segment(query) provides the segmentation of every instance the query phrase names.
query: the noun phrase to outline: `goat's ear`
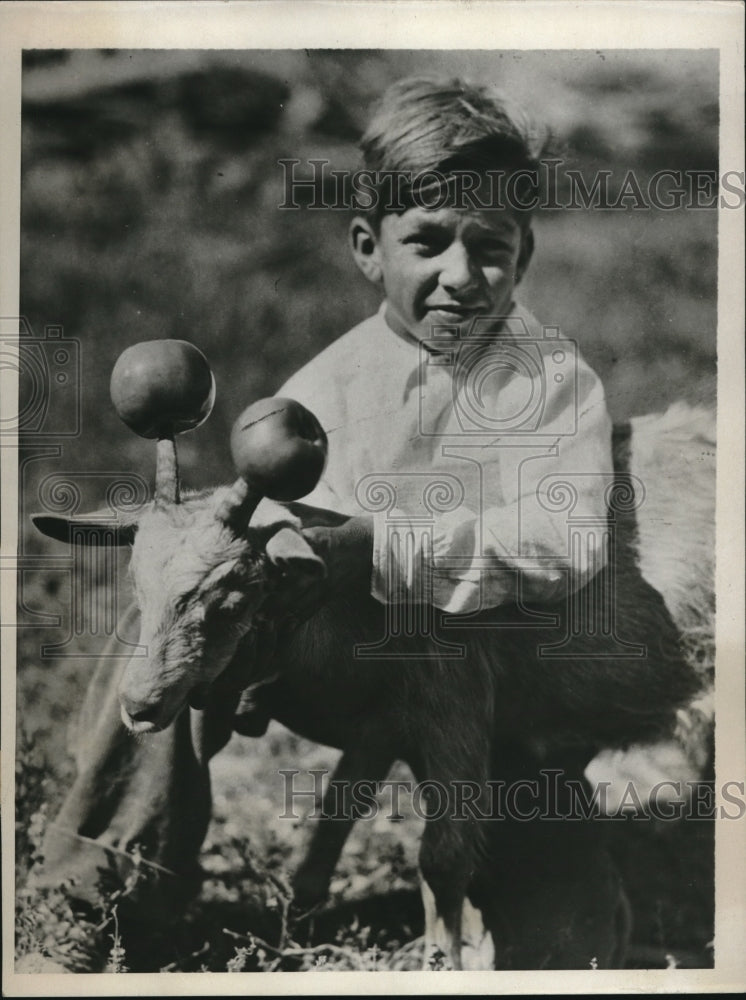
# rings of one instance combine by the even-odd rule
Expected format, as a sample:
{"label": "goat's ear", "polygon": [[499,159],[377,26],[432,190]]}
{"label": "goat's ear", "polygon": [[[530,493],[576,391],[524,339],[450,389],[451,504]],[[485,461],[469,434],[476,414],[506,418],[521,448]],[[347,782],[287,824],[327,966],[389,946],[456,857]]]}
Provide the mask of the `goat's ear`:
{"label": "goat's ear", "polygon": [[120,512],[115,516],[108,509],[83,516],[66,517],[57,515],[37,514],[31,515],[32,522],[39,531],[53,539],[67,543],[78,541],[91,545],[125,546],[133,542],[137,528],[138,518],[137,514],[124,514]]}
{"label": "goat's ear", "polygon": [[283,570],[290,572],[295,571],[319,578],[326,576],[326,567],[323,561],[313,550],[308,542],[297,529],[289,527],[282,527],[269,538],[266,544],[266,555],[274,565]]}

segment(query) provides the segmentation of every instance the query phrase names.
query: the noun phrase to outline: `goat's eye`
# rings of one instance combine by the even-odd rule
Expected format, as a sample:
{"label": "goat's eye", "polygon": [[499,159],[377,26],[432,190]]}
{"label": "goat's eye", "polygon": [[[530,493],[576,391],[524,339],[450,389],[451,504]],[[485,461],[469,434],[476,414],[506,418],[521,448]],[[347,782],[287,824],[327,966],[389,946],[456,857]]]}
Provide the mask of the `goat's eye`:
{"label": "goat's eye", "polygon": [[230,591],[226,594],[216,595],[209,595],[203,599],[203,606],[207,615],[218,615],[228,617],[236,617],[244,611],[246,606],[246,594],[239,591]]}
{"label": "goat's eye", "polygon": [[246,595],[239,591],[231,591],[224,599],[221,604],[221,610],[228,614],[237,614],[243,611],[246,605]]}

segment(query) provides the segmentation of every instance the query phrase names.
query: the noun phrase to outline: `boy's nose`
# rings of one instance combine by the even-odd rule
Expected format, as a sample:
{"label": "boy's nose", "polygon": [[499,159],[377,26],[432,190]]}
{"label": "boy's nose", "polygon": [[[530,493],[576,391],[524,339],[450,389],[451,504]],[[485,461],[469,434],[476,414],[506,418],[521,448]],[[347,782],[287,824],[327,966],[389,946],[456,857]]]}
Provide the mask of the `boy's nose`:
{"label": "boy's nose", "polygon": [[450,291],[463,293],[464,290],[477,285],[479,280],[479,272],[474,262],[465,248],[455,245],[450,247],[443,257],[439,280],[442,287]]}

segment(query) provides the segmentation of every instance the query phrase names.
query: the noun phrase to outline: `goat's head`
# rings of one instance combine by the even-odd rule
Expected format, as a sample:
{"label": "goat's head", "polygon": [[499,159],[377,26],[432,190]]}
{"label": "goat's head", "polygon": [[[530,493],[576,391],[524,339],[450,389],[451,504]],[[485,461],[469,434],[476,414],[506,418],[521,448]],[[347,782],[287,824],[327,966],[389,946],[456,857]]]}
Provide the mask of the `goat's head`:
{"label": "goat's head", "polygon": [[[153,731],[167,727],[188,700],[198,705],[208,687],[234,659],[238,647],[254,627],[262,603],[277,576],[276,569],[322,576],[324,566],[296,528],[276,522],[266,528],[244,526],[243,530],[225,520],[226,508],[230,508],[232,489],[221,488],[204,496],[187,498],[178,506],[155,505],[142,516],[133,544],[130,572],[141,614],[140,643],[146,655],[132,657],[119,684],[123,721],[134,732]],[[286,534],[291,534],[295,544],[292,566],[287,558]]]}
{"label": "goat's head", "polygon": [[[295,526],[293,515],[280,506],[263,528],[248,524],[263,495],[282,500],[298,498],[313,488],[324,466],[326,437],[314,417],[295,402],[275,399],[254,404],[236,421],[231,446],[241,476],[233,486],[181,498],[173,435],[166,433],[158,440],[155,499],[135,517],[121,519],[114,533],[117,544],[132,544],[130,573],[141,615],[140,653],[130,660],[120,682],[121,719],[135,733],[155,732],[168,726],[187,702],[198,703],[209,686],[233,660],[239,646],[255,625],[258,612],[279,571],[322,576],[326,569]],[[86,527],[86,537],[94,543],[104,537],[94,529],[103,525],[96,515],[74,518],[38,515],[33,520],[40,530],[56,539],[69,540],[71,527]],[[288,439],[295,434],[307,461],[298,463],[297,450]]]}

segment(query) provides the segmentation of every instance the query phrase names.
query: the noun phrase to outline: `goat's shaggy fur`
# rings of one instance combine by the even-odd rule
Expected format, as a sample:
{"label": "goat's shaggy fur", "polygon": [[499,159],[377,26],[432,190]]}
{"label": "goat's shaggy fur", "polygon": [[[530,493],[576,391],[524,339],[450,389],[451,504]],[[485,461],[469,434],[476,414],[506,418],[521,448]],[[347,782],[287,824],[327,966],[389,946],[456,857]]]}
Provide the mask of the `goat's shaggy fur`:
{"label": "goat's shaggy fur", "polygon": [[715,417],[713,412],[702,407],[692,408],[680,403],[672,405],[665,413],[636,418],[633,422],[630,463],[630,472],[645,485],[645,499],[637,519],[639,568],[644,578],[661,593],[674,620],[682,631],[698,630],[703,639],[712,630],[714,606],[715,508]]}

